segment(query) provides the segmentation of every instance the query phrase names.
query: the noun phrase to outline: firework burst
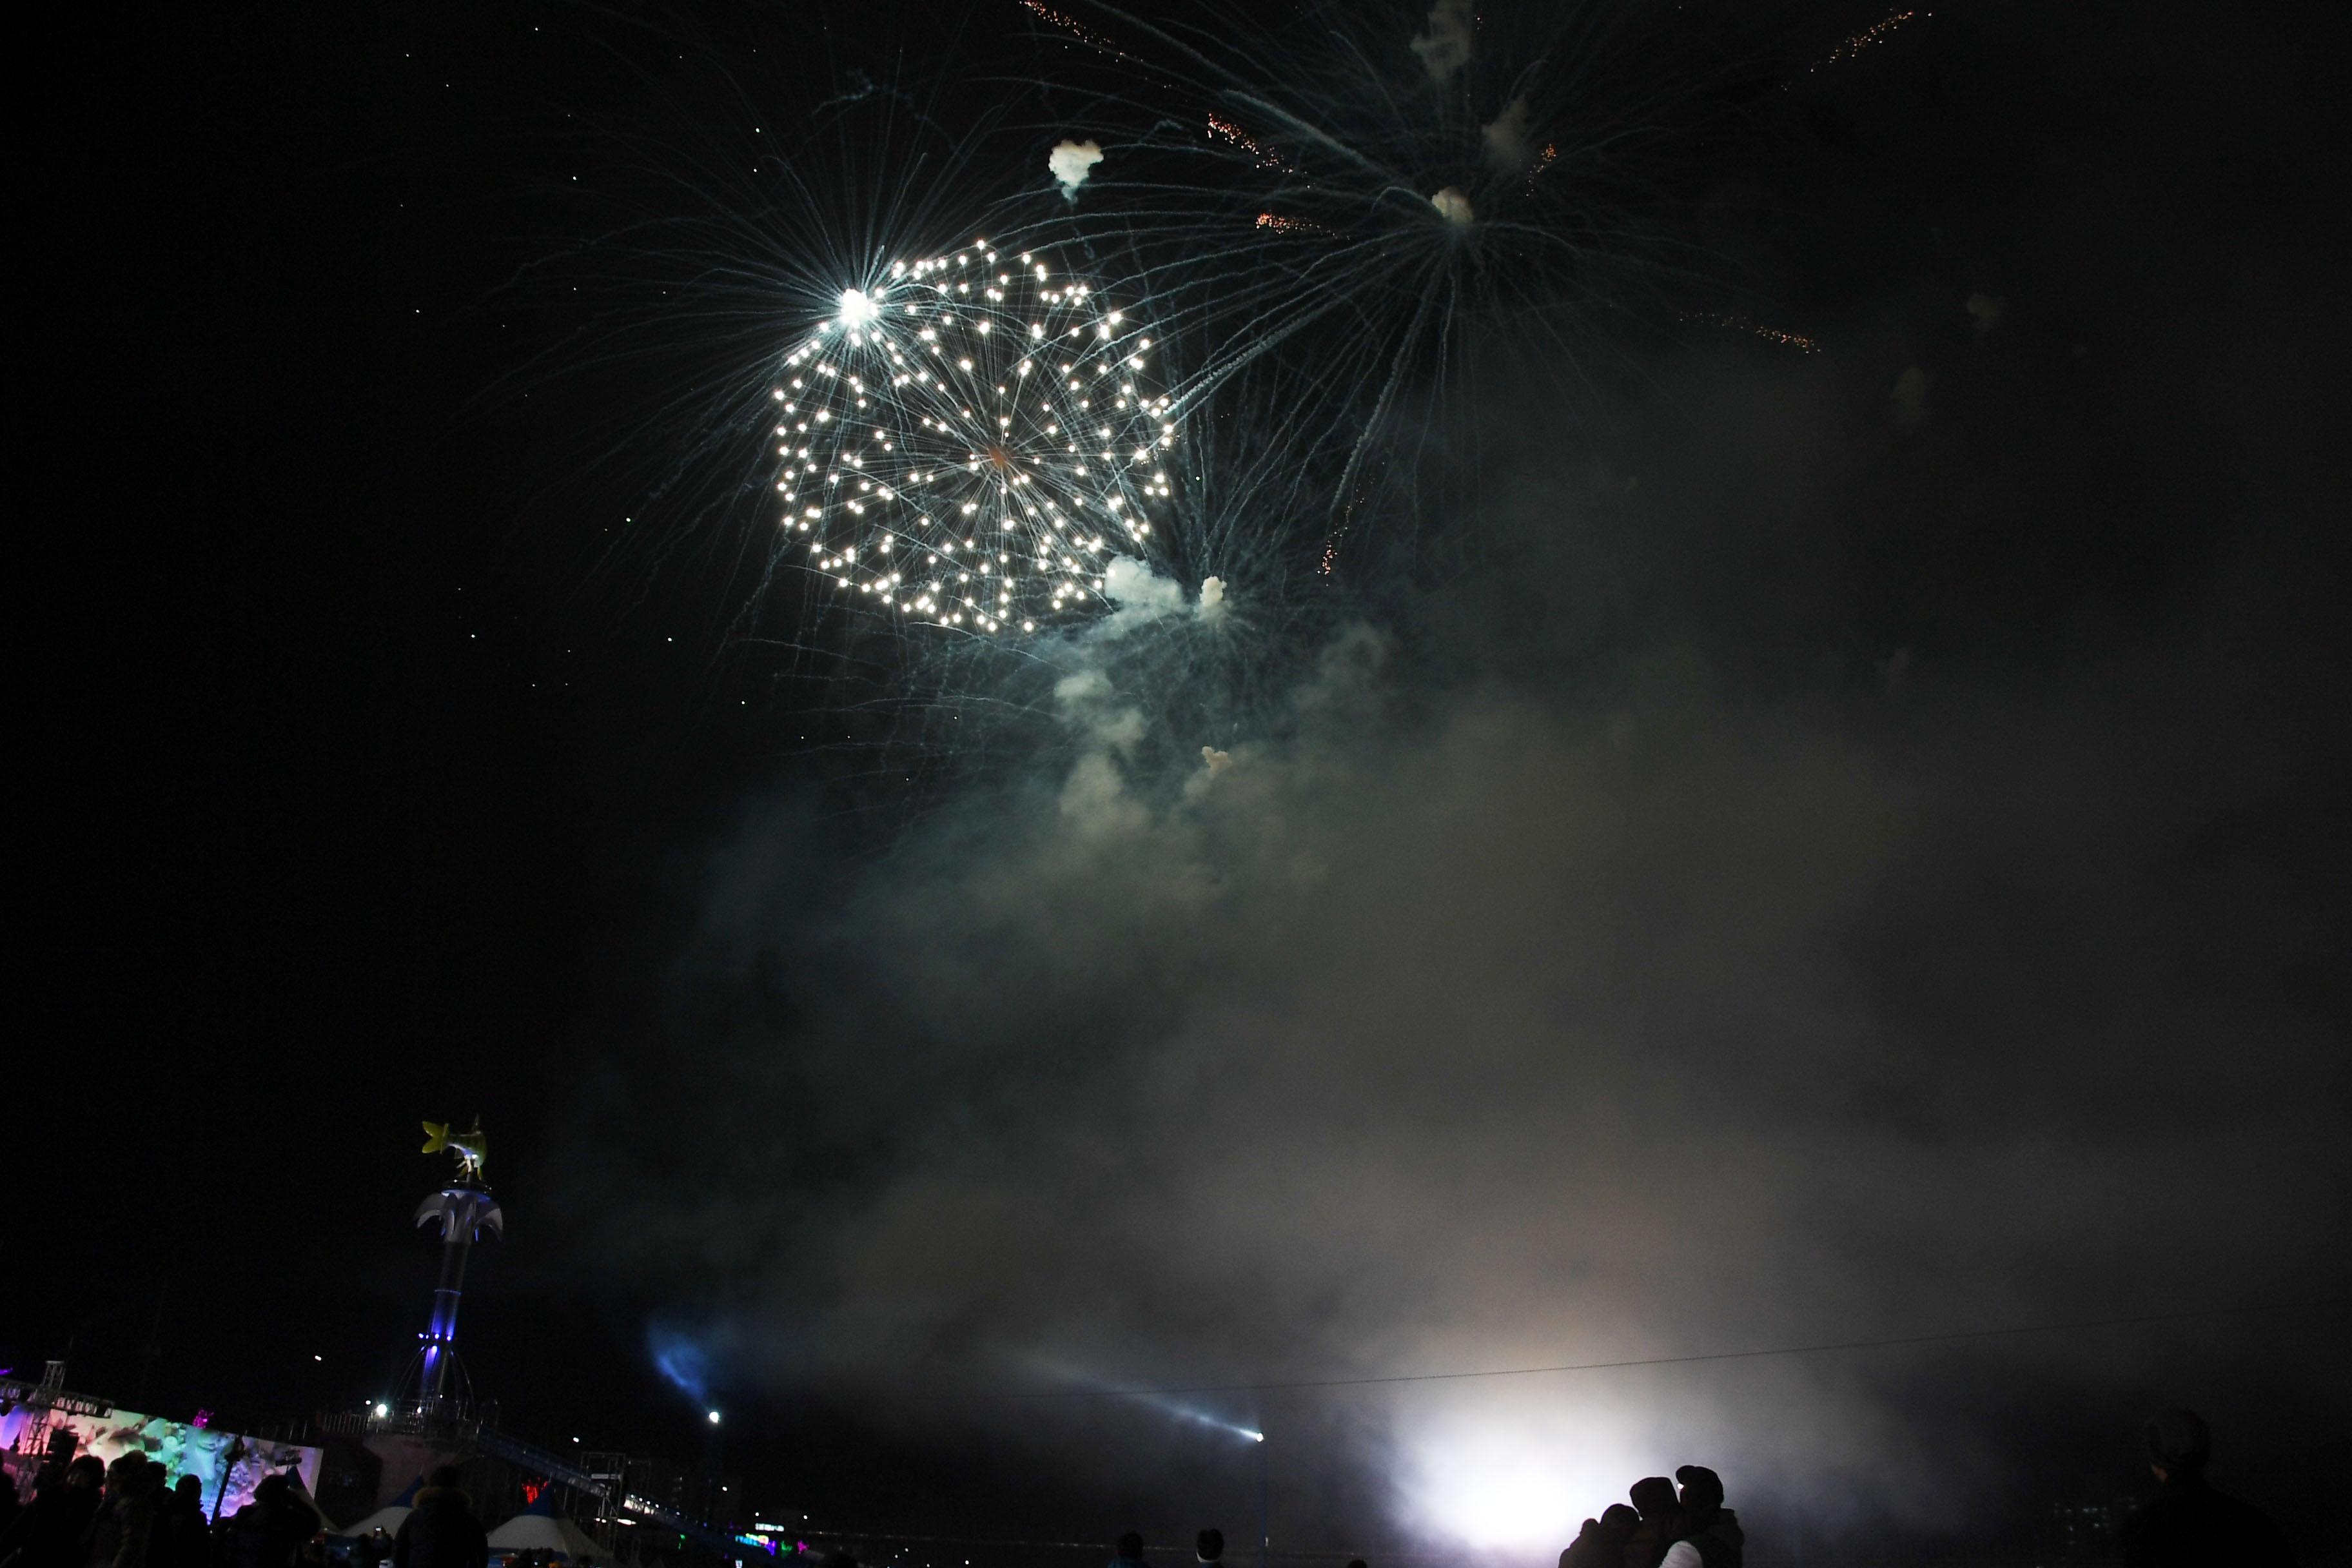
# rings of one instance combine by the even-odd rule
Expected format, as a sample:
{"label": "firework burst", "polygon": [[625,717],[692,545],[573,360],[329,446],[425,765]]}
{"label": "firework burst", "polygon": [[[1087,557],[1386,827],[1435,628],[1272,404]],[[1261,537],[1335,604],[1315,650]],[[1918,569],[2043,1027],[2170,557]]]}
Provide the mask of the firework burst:
{"label": "firework burst", "polygon": [[[1675,221],[1722,174],[1660,156],[1693,121],[1741,97],[1717,90],[1724,16],[1601,0],[1540,0],[1484,15],[1461,0],[1305,0],[1278,13],[1206,4],[1151,20],[1084,0],[1024,5],[1024,33],[948,53],[935,74],[792,60],[769,91],[717,74],[721,92],[657,82],[679,132],[629,132],[608,192],[616,221],[566,265],[566,297],[592,311],[595,370],[655,368],[658,400],[590,400],[633,419],[609,450],[646,453],[652,468],[605,557],[630,585],[692,571],[723,646],[755,649],[775,686],[832,720],[803,739],[841,753],[849,775],[910,790],[1013,756],[1024,766],[1120,714],[1124,768],[1178,772],[1282,723],[1288,679],[1348,626],[1382,619],[1477,554],[1484,478],[1528,418],[1576,418],[1578,395],[1630,323],[1679,340],[1687,321],[1729,321]],[[1786,63],[1750,72],[1777,89]]]}
{"label": "firework burst", "polygon": [[1670,322],[1707,270],[1706,257],[1661,216],[1682,201],[1659,154],[1681,110],[1726,78],[1706,28],[1648,7],[1544,2],[1480,12],[1465,0],[1310,1],[1285,13],[1204,5],[1164,21],[1103,5],[1045,19],[1076,48],[1069,84],[1092,94],[1078,122],[1101,139],[1105,157],[1072,216],[1090,247],[1121,253],[1163,327],[1189,348],[1180,406],[1209,404],[1236,382],[1272,375],[1291,400],[1294,465],[1312,477],[1323,505],[1302,553],[1320,573],[1369,564],[1362,522],[1384,508],[1403,529],[1456,526],[1478,509],[1460,477],[1476,473],[1479,428],[1463,392],[1473,384],[1565,400],[1585,383],[1602,321]]}
{"label": "firework burst", "polygon": [[1167,467],[1179,438],[1171,396],[1153,386],[1158,344],[1147,326],[1083,279],[1062,273],[1039,251],[1001,252],[983,239],[949,254],[883,265],[869,281],[841,292],[838,311],[785,353],[772,393],[780,528],[792,535],[802,564],[845,593],[912,621],[987,634],[1032,634],[1103,608],[1110,563],[1122,556],[1150,560],[1160,551],[1153,517],[1173,493]]}

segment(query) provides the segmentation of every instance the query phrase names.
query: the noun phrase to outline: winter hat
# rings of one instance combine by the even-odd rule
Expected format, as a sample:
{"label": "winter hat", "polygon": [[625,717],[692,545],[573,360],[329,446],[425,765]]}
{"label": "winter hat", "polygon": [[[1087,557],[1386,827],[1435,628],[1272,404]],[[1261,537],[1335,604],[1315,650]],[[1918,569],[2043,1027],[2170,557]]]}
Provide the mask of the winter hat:
{"label": "winter hat", "polygon": [[1681,1484],[1680,1500],[1685,1508],[1712,1508],[1721,1506],[1724,1499],[1724,1489],[1718,1475],[1709,1468],[1685,1464],[1676,1469],[1675,1478]]}
{"label": "winter hat", "polygon": [[1643,1519],[1647,1520],[1672,1510],[1677,1505],[1674,1483],[1664,1477],[1650,1477],[1635,1482],[1629,1489],[1629,1497]]}

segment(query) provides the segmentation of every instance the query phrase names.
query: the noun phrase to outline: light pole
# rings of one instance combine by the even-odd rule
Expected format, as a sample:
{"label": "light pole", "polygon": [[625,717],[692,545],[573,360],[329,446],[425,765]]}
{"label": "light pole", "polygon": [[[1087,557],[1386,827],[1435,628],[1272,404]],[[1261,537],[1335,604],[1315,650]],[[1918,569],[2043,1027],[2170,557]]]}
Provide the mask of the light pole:
{"label": "light pole", "polygon": [[428,1421],[451,1414],[470,1415],[470,1411],[453,1411],[449,1375],[457,1360],[454,1341],[467,1254],[482,1229],[502,1237],[504,1215],[479,1175],[488,1153],[478,1115],[471,1131],[452,1135],[448,1124],[423,1123],[426,1136],[422,1153],[450,1152],[457,1161],[457,1179],[423,1201],[415,1214],[416,1226],[439,1223],[443,1249],[440,1277],[422,1351],[415,1415]]}
{"label": "light pole", "polygon": [[503,1213],[486,1187],[459,1183],[427,1196],[416,1210],[417,1226],[439,1222],[444,1255],[425,1344],[418,1392],[418,1415],[431,1419],[450,1411],[449,1375],[456,1356],[454,1342],[468,1250],[482,1230],[503,1237]]}
{"label": "light pole", "polygon": [[1270,1548],[1270,1531],[1268,1507],[1269,1486],[1268,1481],[1269,1458],[1265,1434],[1261,1431],[1255,1434],[1258,1461],[1260,1540],[1259,1568],[1269,1568]]}
{"label": "light pole", "polygon": [[708,1528],[719,1513],[718,1501],[719,1490],[719,1431],[722,1417],[719,1410],[713,1408],[706,1412],[709,1438],[708,1446],[703,1522]]}

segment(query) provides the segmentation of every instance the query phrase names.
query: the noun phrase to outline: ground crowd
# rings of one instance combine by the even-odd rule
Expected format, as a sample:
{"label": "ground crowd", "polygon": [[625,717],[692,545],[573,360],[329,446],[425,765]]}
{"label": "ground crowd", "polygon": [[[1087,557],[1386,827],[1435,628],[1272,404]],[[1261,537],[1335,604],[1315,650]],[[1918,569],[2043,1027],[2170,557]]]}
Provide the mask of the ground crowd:
{"label": "ground crowd", "polygon": [[1576,1541],[1560,1553],[1559,1568],[1741,1568],[1745,1536],[1735,1511],[1726,1506],[1722,1480],[1712,1468],[1687,1464],[1677,1468],[1674,1480],[1654,1476],[1635,1482],[1629,1489],[1630,1504],[1611,1504],[1598,1519],[1587,1518]]}
{"label": "ground crowd", "polygon": [[[2159,1493],[2133,1515],[2120,1531],[2119,1554],[2124,1568],[2294,1568],[2294,1558],[2283,1534],[2261,1510],[2211,1488],[2203,1475],[2210,1455],[2210,1429],[2196,1412],[2174,1407],[2151,1419],[2142,1430],[2149,1466]],[[1633,1484],[1630,1504],[1612,1504],[1597,1519],[1586,1519],[1577,1540],[1559,1554],[1559,1568],[1741,1568],[1745,1538],[1717,1473],[1704,1466],[1686,1465],[1677,1468],[1674,1481],[1654,1476]]]}
{"label": "ground crowd", "polygon": [[[321,1519],[282,1474],[268,1476],[256,1486],[250,1501],[224,1521],[207,1520],[198,1478],[184,1474],[169,1484],[164,1468],[134,1452],[107,1463],[85,1454],[41,1479],[33,1502],[0,1515],[0,1568],[328,1568]],[[395,1539],[378,1531],[352,1552],[361,1568],[488,1568],[486,1531],[472,1511],[453,1467],[436,1468]],[[14,1487],[0,1486],[0,1510],[17,1504]]]}
{"label": "ground crowd", "polygon": [[[184,1474],[172,1483],[164,1468],[134,1452],[106,1464],[86,1453],[41,1479],[34,1500],[0,1528],[0,1563],[6,1568],[300,1568],[299,1560],[320,1531],[319,1514],[292,1494],[284,1475],[266,1477],[247,1506],[218,1525],[206,1517],[198,1478]],[[13,1488],[5,1488],[3,1506],[16,1501]]]}
{"label": "ground crowd", "polygon": [[[86,1454],[43,1476],[32,1504],[19,1506],[13,1486],[0,1489],[0,1568],[327,1568],[320,1518],[282,1474],[264,1478],[247,1505],[225,1522],[206,1520],[198,1479],[184,1474],[170,1484],[164,1468],[134,1452],[106,1465]],[[2119,1554],[2125,1568],[2294,1568],[2284,1536],[2261,1510],[2211,1488],[2203,1476],[2211,1451],[2209,1427],[2194,1411],[2172,1408],[2148,1422],[2144,1430],[2148,1463],[2160,1492],[2122,1528]],[[1716,1470],[1685,1464],[1673,1478],[1647,1477],[1629,1488],[1630,1503],[1608,1506],[1559,1555],[1559,1568],[1742,1568],[1746,1535]],[[488,1542],[452,1466],[434,1470],[395,1538],[378,1531],[353,1552],[357,1568],[488,1568]],[[1118,1539],[1110,1568],[1145,1568],[1143,1539],[1132,1531]],[[1196,1541],[1200,1568],[1222,1568],[1223,1534],[1208,1529]],[[847,1553],[835,1553],[825,1568],[856,1568]]]}
{"label": "ground crowd", "polygon": [[[2198,1414],[2176,1407],[2151,1419],[2143,1429],[2147,1462],[2159,1489],[2122,1528],[2117,1554],[2124,1568],[2294,1568],[2294,1558],[2283,1534],[2261,1510],[2213,1489],[2203,1476],[2210,1453],[2210,1429]],[[1630,1504],[1612,1504],[1597,1518],[1586,1518],[1575,1541],[1559,1554],[1559,1568],[1742,1568],[1746,1537],[1717,1472],[1702,1465],[1678,1467],[1673,1479],[1647,1477],[1629,1488]],[[1143,1538],[1131,1531],[1118,1540],[1109,1568],[1146,1568]],[[1196,1553],[1199,1568],[1223,1568],[1223,1537],[1211,1529],[1201,1532]],[[841,1555],[825,1568],[857,1568],[855,1560]],[[1360,1559],[1346,1568],[1368,1568]]]}

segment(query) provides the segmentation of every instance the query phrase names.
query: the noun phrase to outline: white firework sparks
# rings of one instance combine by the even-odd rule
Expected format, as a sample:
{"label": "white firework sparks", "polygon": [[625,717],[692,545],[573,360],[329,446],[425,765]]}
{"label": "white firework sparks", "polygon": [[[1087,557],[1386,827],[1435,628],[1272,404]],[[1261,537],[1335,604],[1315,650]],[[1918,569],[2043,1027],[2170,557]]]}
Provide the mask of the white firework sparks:
{"label": "white firework sparks", "polygon": [[1103,607],[1105,575],[1113,559],[1155,554],[1150,509],[1171,494],[1165,464],[1179,435],[1171,398],[1152,387],[1155,340],[1147,327],[1081,279],[1057,273],[1042,253],[1003,254],[979,239],[963,250],[922,260],[892,262],[871,285],[842,292],[837,311],[786,355],[775,389],[779,516],[807,568],[879,611],[981,634],[1022,634]]}

